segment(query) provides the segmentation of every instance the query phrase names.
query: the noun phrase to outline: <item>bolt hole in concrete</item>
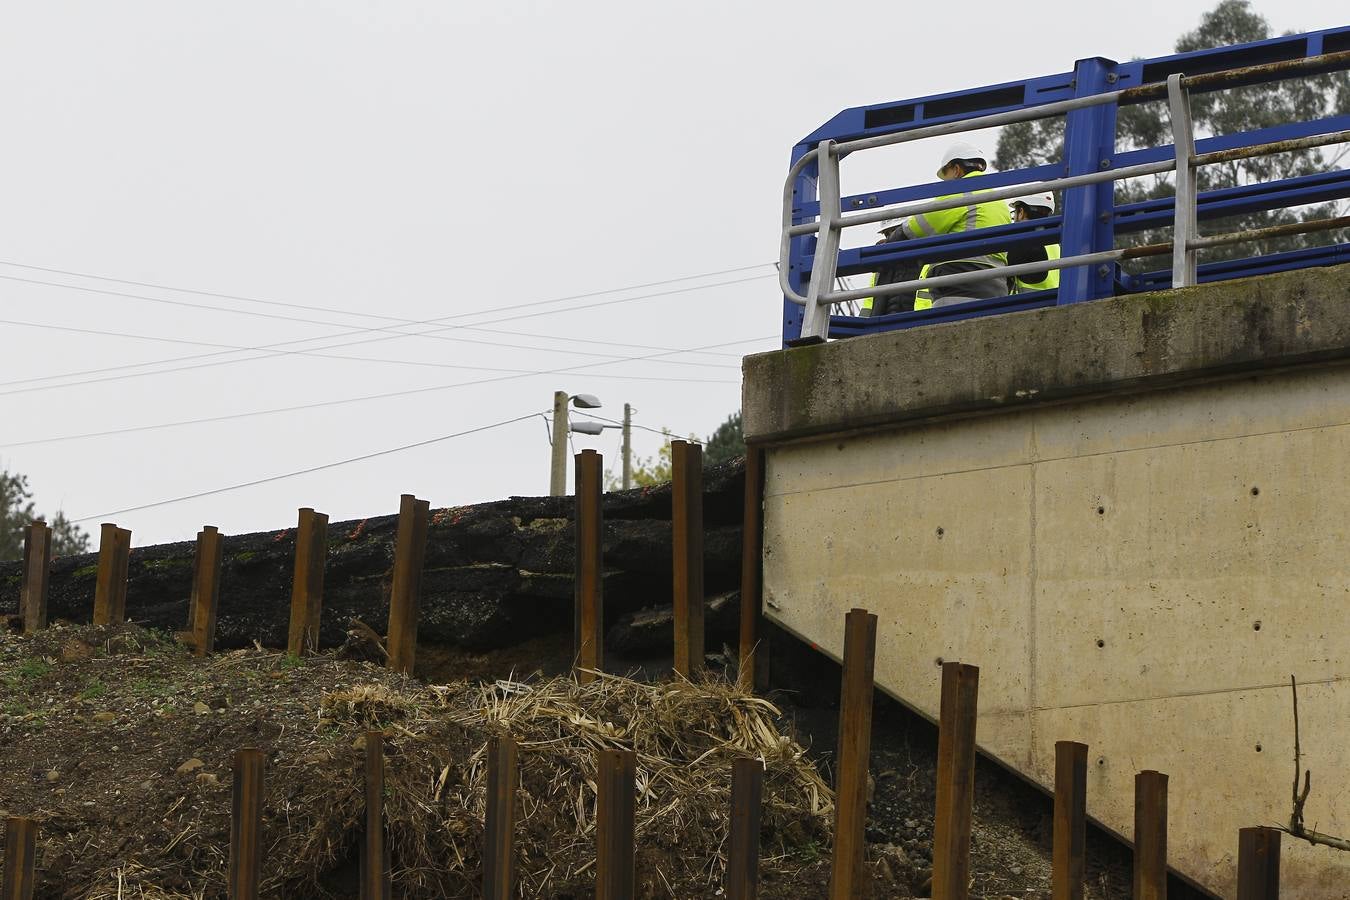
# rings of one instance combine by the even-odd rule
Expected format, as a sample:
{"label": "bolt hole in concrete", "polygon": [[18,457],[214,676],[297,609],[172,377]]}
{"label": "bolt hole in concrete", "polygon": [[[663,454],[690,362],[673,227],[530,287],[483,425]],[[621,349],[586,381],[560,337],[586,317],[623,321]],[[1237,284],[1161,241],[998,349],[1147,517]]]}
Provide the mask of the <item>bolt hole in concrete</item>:
{"label": "bolt hole in concrete", "polygon": [[1255,751],[1259,753],[1263,751],[1262,745],[1258,743],[1258,744],[1255,745]]}
{"label": "bolt hole in concrete", "polygon": [[936,530],[936,535],[940,538],[946,533],[943,527],[939,526]]}
{"label": "bolt hole in concrete", "polygon": [[938,656],[935,661],[937,666],[941,667],[944,663],[943,657]]}
{"label": "bolt hole in concrete", "polygon": [[1256,621],[1253,625],[1253,631],[1260,631],[1262,626],[1261,621]]}
{"label": "bolt hole in concrete", "polygon": [[1259,487],[1253,486],[1250,490],[1251,496],[1258,496],[1260,492]]}
{"label": "bolt hole in concrete", "polygon": [[1105,510],[1103,506],[1098,506],[1096,511],[1098,515],[1104,515]]}
{"label": "bolt hole in concrete", "polygon": [[1100,767],[1104,767],[1106,761],[1104,757],[1099,757],[1097,760],[1097,765]]}
{"label": "bolt hole in concrete", "polygon": [[1100,648],[1104,648],[1106,642],[1102,639],[1098,639],[1096,642],[1096,646],[1100,649]]}

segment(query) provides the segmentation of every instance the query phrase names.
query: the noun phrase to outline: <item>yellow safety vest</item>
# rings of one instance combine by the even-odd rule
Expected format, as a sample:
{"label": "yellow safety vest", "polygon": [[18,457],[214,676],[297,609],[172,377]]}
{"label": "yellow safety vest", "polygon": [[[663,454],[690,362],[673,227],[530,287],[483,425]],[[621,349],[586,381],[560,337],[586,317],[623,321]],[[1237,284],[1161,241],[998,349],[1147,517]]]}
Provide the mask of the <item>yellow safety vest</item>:
{"label": "yellow safety vest", "polygon": [[[978,228],[1012,224],[1006,201],[989,201],[911,216],[901,226],[907,238],[914,239],[942,234],[960,233]],[[946,260],[941,262],[968,262],[993,268],[1007,264],[1007,252],[997,252],[962,259]],[[915,311],[932,307],[931,293],[924,288],[916,292]],[[992,189],[965,191],[936,198],[944,200],[987,192]],[[927,278],[931,266],[925,263],[920,272],[920,279]],[[984,173],[976,171],[967,173],[961,180],[972,178]],[[871,310],[871,298],[864,298],[862,307]]]}
{"label": "yellow safety vest", "polygon": [[[1022,293],[1042,290],[1057,289],[1059,284],[1059,269],[1052,269],[1043,273],[1039,273],[1014,279],[1013,293]],[[1047,259],[1053,261],[1061,258],[1061,249],[1059,244],[1050,244],[1045,247]],[[1031,278],[1040,278],[1036,281],[1026,280]]]}
{"label": "yellow safety vest", "polygon": [[[1006,201],[991,201],[916,215],[906,220],[902,227],[907,237],[918,238],[941,234],[959,233],[980,228],[1011,224],[1011,220]],[[968,262],[993,268],[1007,264],[1007,252],[998,252],[963,259],[947,260],[942,262]],[[916,292],[914,310],[932,308],[931,291],[922,288]],[[988,192],[989,188],[947,195],[938,199],[948,199]],[[926,264],[920,271],[920,280],[928,277],[932,265]],[[982,172],[969,172],[961,180],[980,176]]]}

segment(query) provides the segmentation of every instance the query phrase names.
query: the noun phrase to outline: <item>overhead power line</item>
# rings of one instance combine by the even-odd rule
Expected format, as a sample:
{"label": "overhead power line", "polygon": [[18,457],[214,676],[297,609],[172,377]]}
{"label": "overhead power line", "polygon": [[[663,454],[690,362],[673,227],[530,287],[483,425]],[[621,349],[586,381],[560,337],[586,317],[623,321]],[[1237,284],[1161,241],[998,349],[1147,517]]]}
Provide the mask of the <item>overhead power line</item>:
{"label": "overhead power line", "polygon": [[[281,353],[341,361],[352,361],[405,366],[443,368],[472,371],[485,371],[524,374],[531,374],[533,370],[404,359],[376,358],[321,353],[316,351],[290,350]],[[158,342],[228,348],[232,351],[253,349],[248,347],[140,334],[89,329],[78,327],[0,319],[0,324],[21,327]],[[88,382],[68,384],[46,385],[0,391],[0,396],[5,396],[66,387]],[[707,368],[739,368],[728,364],[687,363],[676,360],[660,360],[661,364],[674,365],[691,365]],[[582,354],[605,357],[618,361],[628,361],[630,358],[611,354]],[[724,383],[724,379],[686,379],[691,382],[703,382]],[[33,379],[22,379],[15,382],[3,382],[0,386],[31,382]],[[649,376],[627,376],[639,380],[654,380]],[[661,378],[655,380],[670,381],[683,380]]]}
{"label": "overhead power line", "polygon": [[[471,331],[507,335],[518,337],[597,345],[602,346],[623,347],[631,349],[658,350],[668,350],[672,348],[655,345],[636,344],[627,342],[609,341],[566,335],[544,335],[514,330],[486,328],[475,325],[468,325],[463,328]],[[701,351],[686,351],[691,355],[697,355],[739,359],[739,354]]]}
{"label": "overhead power line", "polygon": [[105,519],[131,512],[164,506],[283,480],[430,445],[456,438],[486,431],[532,418],[540,413],[534,412],[528,414],[482,426],[382,450],[298,470],[180,496],[72,519],[73,524]]}
{"label": "overhead power line", "polygon": [[[425,334],[441,340],[469,341],[423,332],[405,332],[397,329],[434,324],[493,312],[539,306],[665,285],[741,272],[772,265],[768,263],[719,270],[628,286],[483,309],[430,319],[416,320],[386,315],[347,311],[339,308],[298,304],[124,279],[51,267],[38,266],[1,260],[0,264],[30,270],[150,288],[273,306],[294,308],[389,321],[397,326],[360,327],[353,330],[349,324],[250,311],[130,293],[0,274],[0,279],[21,283],[59,288],[145,302],[158,303],[187,308],[258,317],[349,330],[336,334],[285,342],[289,344],[368,333],[375,331],[388,333],[392,337]],[[146,363],[92,370],[80,374],[153,365]],[[712,284],[694,287],[689,290],[720,286]],[[75,377],[70,374],[58,377]],[[184,357],[174,361],[193,358]]]}
{"label": "overhead power line", "polygon": [[[0,444],[1,449],[52,443],[228,421],[267,415],[286,413],[423,394],[458,388],[512,380],[535,376],[571,373],[618,363],[656,358],[665,354],[655,353],[632,358],[544,370],[523,374],[516,374],[353,397],[268,409],[152,424]],[[682,353],[775,339],[779,335],[766,335],[753,338],[730,341],[670,352]],[[587,377],[607,377],[589,372]],[[630,376],[612,376],[626,379]],[[659,379],[667,382],[673,379]]]}
{"label": "overhead power line", "polygon": [[[0,265],[107,282],[241,302],[376,319],[407,325],[426,324],[437,320],[410,320],[404,317],[374,313],[356,312],[336,307],[299,304],[290,302],[257,298],[244,295],[202,290],[119,278],[100,274],[0,260]],[[669,278],[661,280],[535,301],[523,305],[527,306],[554,303],[662,286],[686,281],[737,273],[776,264],[768,262]],[[480,310],[475,312],[493,312],[509,308],[519,308],[521,304]],[[242,312],[220,307],[203,307],[232,312]]]}
{"label": "overhead power line", "polygon": [[[438,337],[442,332],[575,311],[686,293],[693,291],[759,280],[771,276],[764,275],[694,286],[570,307],[562,310],[546,310],[478,322],[472,326],[455,324],[437,326],[421,332],[396,332],[339,343],[307,348],[307,352],[314,353],[321,350],[336,349],[409,337]],[[10,393],[38,391],[143,377],[252,361],[301,351],[278,349],[283,347],[388,330],[382,329],[358,328],[347,332],[292,340],[247,349],[264,355],[237,359],[220,359],[195,365],[180,366],[148,372],[126,372],[104,378],[94,378],[55,385],[44,385]],[[245,350],[222,350],[206,354],[177,358],[186,361],[233,355]],[[469,314],[458,314],[426,322],[442,322]],[[654,356],[672,355],[690,351],[665,351]],[[121,370],[126,366],[109,367],[108,371]],[[158,364],[178,360],[162,360]],[[52,283],[52,287],[67,287]]]}
{"label": "overhead power line", "polygon": [[[652,428],[631,421],[628,426],[662,436],[668,440],[690,440],[701,445],[706,442],[694,436],[682,436],[672,431]],[[594,418],[609,423],[622,426],[622,421],[609,418],[592,413],[588,413],[588,417]]]}

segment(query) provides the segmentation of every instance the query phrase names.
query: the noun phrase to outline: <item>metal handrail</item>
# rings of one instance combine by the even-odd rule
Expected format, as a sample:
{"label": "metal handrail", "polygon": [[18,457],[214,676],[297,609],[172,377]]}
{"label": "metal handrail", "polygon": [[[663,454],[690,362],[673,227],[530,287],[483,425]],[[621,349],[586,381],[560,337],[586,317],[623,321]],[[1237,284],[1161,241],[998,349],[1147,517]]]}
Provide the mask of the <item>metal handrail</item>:
{"label": "metal handrail", "polygon": [[[1198,235],[1196,167],[1238,159],[1340,143],[1350,137],[1350,130],[1294,139],[1274,141],[1197,155],[1188,98],[1191,90],[1219,90],[1255,77],[1273,81],[1309,69],[1325,71],[1350,67],[1350,50],[1193,76],[1172,74],[1165,83],[1145,85],[872,137],[839,142],[824,140],[792,163],[785,184],[778,281],[786,299],[805,308],[801,337],[823,339],[828,335],[830,306],[847,301],[904,293],[920,287],[944,287],[982,281],[994,275],[1015,276],[1166,253],[1178,245],[1184,252],[1174,255],[1173,284],[1178,287],[1196,283],[1196,250],[1206,247],[1338,227],[1342,219],[1325,220],[1205,237]],[[982,202],[991,202],[1043,191],[1080,187],[1172,171],[1178,172],[1174,217],[1174,242],[1080,254],[1059,259],[847,290],[831,290],[837,269],[839,245],[842,229],[969,205],[972,191],[849,215],[842,214],[839,190],[839,162],[850,152],[1033,120],[1101,105],[1150,99],[1166,95],[1172,120],[1174,159],[978,191]],[[819,168],[817,221],[793,224],[794,181],[813,163]],[[792,238],[814,233],[818,236],[806,297],[793,290],[789,261]],[[939,182],[930,187],[936,192],[949,186]]]}

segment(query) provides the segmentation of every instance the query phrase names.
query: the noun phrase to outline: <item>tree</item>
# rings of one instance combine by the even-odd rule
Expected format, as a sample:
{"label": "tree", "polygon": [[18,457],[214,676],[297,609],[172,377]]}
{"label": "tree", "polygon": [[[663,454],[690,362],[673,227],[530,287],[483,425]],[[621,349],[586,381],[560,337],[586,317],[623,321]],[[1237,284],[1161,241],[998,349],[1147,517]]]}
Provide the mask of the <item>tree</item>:
{"label": "tree", "polygon": [[[1196,137],[1238,133],[1296,121],[1307,121],[1346,112],[1350,107],[1350,76],[1342,72],[1191,95],[1191,101]],[[1347,151],[1344,147],[1328,156],[1316,148],[1201,167],[1196,177],[1200,191],[1205,191],[1309,175],[1335,167]],[[1174,48],[1180,53],[1272,38],[1269,22],[1251,9],[1250,0],[1224,0],[1203,16],[1197,29],[1179,36]],[[1007,170],[1063,160],[1063,117],[1006,126],[997,143],[995,166]],[[1123,107],[1117,111],[1117,152],[1170,144],[1171,126],[1165,99]],[[1336,203],[1298,209],[1262,211],[1211,221],[1207,230],[1227,232],[1335,216]],[[1329,239],[1325,233],[1302,235],[1225,246],[1205,251],[1206,260],[1243,257],[1324,244]],[[1116,183],[1115,197],[1117,205],[1174,195],[1174,176],[1166,174]],[[1170,240],[1170,228],[1119,236],[1120,244],[1132,245]],[[1150,269],[1160,264],[1155,260],[1143,264]],[[1334,240],[1344,240],[1344,235],[1333,231]]]}
{"label": "tree", "polygon": [[[705,442],[692,433],[687,440],[703,445],[703,465],[716,465],[731,461],[745,454],[741,412],[737,411],[729,416]],[[638,458],[634,460],[632,472],[633,484],[638,487],[647,487],[668,482],[672,479],[671,430],[662,427],[664,442],[654,457]],[[605,470],[605,479],[608,491],[621,489],[621,482],[614,469]]]}
{"label": "tree", "polygon": [[[20,559],[23,555],[24,530],[34,520],[43,518],[36,510],[26,476],[0,469],[0,559]],[[52,529],[52,552],[56,557],[87,552],[89,545],[89,536],[83,529],[68,520],[59,510],[48,522]]]}
{"label": "tree", "polygon": [[[633,460],[632,471],[632,479],[634,487],[648,487],[669,482],[672,478],[672,451],[671,446],[672,434],[669,428],[661,429],[664,440],[655,457],[637,457]],[[618,490],[622,488],[621,479],[613,467],[605,470],[606,485],[608,490]],[[697,442],[698,438],[691,434],[689,440]]]}
{"label": "tree", "polygon": [[709,437],[704,446],[704,461],[706,465],[718,465],[746,455],[741,411],[738,410],[727,418]]}

